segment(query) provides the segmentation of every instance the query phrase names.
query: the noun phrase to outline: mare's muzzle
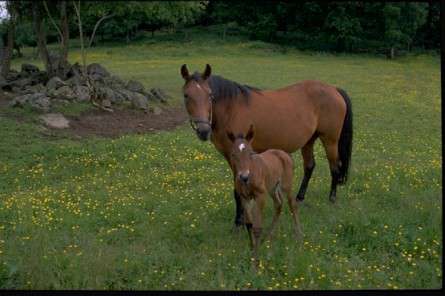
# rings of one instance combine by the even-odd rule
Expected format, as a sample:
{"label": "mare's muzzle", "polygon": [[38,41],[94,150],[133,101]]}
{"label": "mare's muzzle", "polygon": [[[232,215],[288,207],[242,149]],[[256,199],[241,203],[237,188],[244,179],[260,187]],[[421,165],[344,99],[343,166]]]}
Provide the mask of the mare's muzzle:
{"label": "mare's muzzle", "polygon": [[194,129],[197,135],[200,140],[205,141],[209,140],[211,132],[211,125],[208,121],[200,120],[190,120],[190,121],[193,131]]}

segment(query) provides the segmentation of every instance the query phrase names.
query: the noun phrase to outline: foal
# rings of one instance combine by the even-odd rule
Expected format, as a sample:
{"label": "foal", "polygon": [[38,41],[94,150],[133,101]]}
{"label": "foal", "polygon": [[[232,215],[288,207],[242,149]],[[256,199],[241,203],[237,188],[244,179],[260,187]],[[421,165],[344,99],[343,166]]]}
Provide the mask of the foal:
{"label": "foal", "polygon": [[252,124],[245,138],[242,134],[235,136],[232,132],[227,132],[227,136],[233,144],[230,157],[232,167],[234,172],[236,190],[240,194],[243,207],[246,226],[249,234],[250,245],[253,250],[255,260],[257,261],[257,254],[259,245],[265,240],[261,238],[262,230],[262,219],[263,211],[268,194],[272,197],[274,204],[274,215],[272,223],[266,234],[267,239],[271,237],[282,209],[283,193],[286,195],[293,218],[294,229],[297,240],[301,237],[302,233],[299,222],[297,201],[292,195],[293,161],[289,154],[281,150],[271,149],[259,154],[254,152],[251,145],[254,134],[253,126]]}

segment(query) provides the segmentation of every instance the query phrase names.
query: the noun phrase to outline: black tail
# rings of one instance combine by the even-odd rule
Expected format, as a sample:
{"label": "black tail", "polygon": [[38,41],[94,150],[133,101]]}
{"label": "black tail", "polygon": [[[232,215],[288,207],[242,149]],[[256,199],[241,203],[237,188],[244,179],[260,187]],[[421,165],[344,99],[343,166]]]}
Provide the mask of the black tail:
{"label": "black tail", "polygon": [[348,177],[348,173],[351,160],[352,145],[353,135],[353,116],[351,102],[349,97],[343,89],[337,88],[337,90],[343,97],[347,107],[344,121],[339,141],[339,156],[341,161],[340,172],[339,184],[342,185],[346,183]]}

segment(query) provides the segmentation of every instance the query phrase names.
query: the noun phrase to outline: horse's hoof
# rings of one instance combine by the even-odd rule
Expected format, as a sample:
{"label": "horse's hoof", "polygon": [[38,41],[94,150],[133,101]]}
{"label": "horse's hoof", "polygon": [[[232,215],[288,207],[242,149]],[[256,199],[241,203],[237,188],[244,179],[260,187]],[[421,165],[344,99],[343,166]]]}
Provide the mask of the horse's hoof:
{"label": "horse's hoof", "polygon": [[252,268],[255,272],[259,272],[260,270],[260,261],[258,259],[254,258],[251,263]]}
{"label": "horse's hoof", "polygon": [[302,234],[299,234],[295,233],[294,236],[294,238],[297,244],[301,243],[303,237]]}
{"label": "horse's hoof", "polygon": [[336,196],[330,196],[329,198],[330,202],[335,203],[336,201]]}
{"label": "horse's hoof", "polygon": [[304,201],[304,197],[305,199],[304,195],[300,196],[299,193],[296,197],[296,200],[301,202]]}
{"label": "horse's hoof", "polygon": [[231,233],[240,233],[243,228],[244,224],[234,224],[231,229]]}

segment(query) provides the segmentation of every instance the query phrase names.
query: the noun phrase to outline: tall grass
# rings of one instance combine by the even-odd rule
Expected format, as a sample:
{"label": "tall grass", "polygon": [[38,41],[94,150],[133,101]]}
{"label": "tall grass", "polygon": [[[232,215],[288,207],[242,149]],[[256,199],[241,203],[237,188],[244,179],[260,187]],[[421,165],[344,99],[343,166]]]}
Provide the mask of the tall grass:
{"label": "tall grass", "polygon": [[[354,113],[355,134],[349,184],[338,189],[338,202],[333,206],[328,200],[330,179],[328,165],[321,145],[317,142],[315,152],[317,165],[300,214],[305,238],[297,243],[291,235],[291,218],[287,211],[281,218],[275,240],[261,246],[261,267],[257,273],[251,268],[247,233],[230,233],[234,216],[231,175],[227,165],[211,144],[200,142],[187,125],[173,131],[142,135],[129,135],[113,140],[100,138],[78,141],[62,138],[48,139],[39,133],[35,115],[28,111],[1,110],[0,123],[0,287],[14,289],[363,289],[440,288],[442,279],[442,200],[440,122],[440,65],[438,56],[420,55],[390,61],[377,57],[357,55],[336,55],[312,53],[231,37],[224,42],[205,32],[191,32],[189,41],[165,35],[131,44],[114,44],[93,48],[89,53],[89,62],[99,62],[115,74],[140,80],[148,87],[161,87],[175,97],[175,104],[182,104],[180,90],[183,82],[178,69],[185,62],[192,69],[202,70],[206,63],[211,64],[215,73],[236,81],[263,88],[277,88],[305,79],[319,79],[345,89],[351,97]],[[295,153],[294,191],[303,175],[301,156]],[[71,61],[80,61],[79,51],[74,48],[70,54]],[[18,121],[10,116],[12,111],[29,119]],[[269,223],[272,209],[270,202],[266,212]],[[14,66],[18,67],[23,60],[15,60]]]}

